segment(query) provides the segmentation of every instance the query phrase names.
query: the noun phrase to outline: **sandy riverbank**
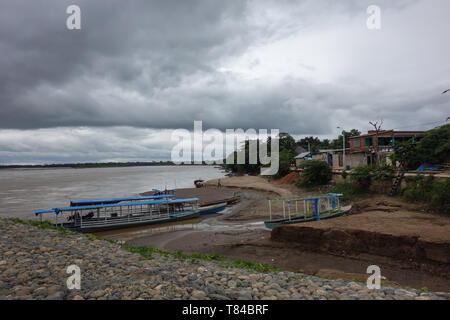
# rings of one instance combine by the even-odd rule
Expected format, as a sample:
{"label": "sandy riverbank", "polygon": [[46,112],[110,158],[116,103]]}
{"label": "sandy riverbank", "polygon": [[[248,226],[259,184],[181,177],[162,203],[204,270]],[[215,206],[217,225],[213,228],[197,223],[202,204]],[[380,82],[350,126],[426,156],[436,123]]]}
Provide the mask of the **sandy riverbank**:
{"label": "sandy riverbank", "polygon": [[[261,177],[234,177],[221,180],[222,191],[241,192],[243,201],[223,214],[207,217],[198,225],[188,230],[184,230],[132,237],[127,239],[131,243],[139,245],[153,245],[164,250],[174,251],[181,250],[188,253],[202,252],[207,253],[218,253],[233,259],[245,259],[254,262],[265,262],[291,271],[302,271],[312,274],[347,279],[367,280],[366,267],[372,264],[378,264],[382,269],[382,273],[389,283],[418,288],[426,287],[435,290],[450,292],[450,280],[447,274],[439,274],[439,268],[430,268],[421,261],[414,263],[403,257],[388,256],[353,250],[340,251],[311,249],[306,242],[303,246],[298,246],[299,239],[285,241],[280,237],[274,241],[269,230],[265,229],[261,222],[268,219],[268,210],[267,199],[282,197],[296,197],[310,195],[292,185],[279,185],[272,183]],[[405,237],[405,232],[412,232],[409,236],[421,236],[431,241],[449,231],[448,217],[423,213],[418,206],[404,203],[400,200],[394,198],[378,196],[371,196],[354,202],[354,215],[327,220],[332,224],[350,225],[354,228],[369,232],[388,230],[391,236]],[[387,241],[376,244],[380,248],[388,248],[396,243]],[[217,180],[209,181],[206,190],[216,190]],[[439,259],[446,259],[445,251],[436,250]],[[313,239],[314,243],[320,243],[321,239]],[[433,242],[428,252],[433,253]],[[328,222],[322,221],[321,225]]]}

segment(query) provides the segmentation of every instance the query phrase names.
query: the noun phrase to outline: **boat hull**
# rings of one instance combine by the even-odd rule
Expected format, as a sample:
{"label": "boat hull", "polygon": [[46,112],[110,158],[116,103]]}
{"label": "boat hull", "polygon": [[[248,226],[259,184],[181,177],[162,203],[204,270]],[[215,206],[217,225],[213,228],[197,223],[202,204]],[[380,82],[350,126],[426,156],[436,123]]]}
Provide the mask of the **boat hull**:
{"label": "boat hull", "polygon": [[[127,228],[147,225],[164,223],[194,218],[198,216],[198,211],[187,211],[189,212],[184,212],[172,214],[163,217],[153,218],[145,215],[141,216],[136,216],[129,220],[122,218],[110,218],[106,220],[102,221],[97,221],[93,220],[85,222],[81,225],[72,223],[64,223],[62,226],[75,231],[84,232],[91,232],[109,230]],[[58,226],[61,226],[59,223]]]}
{"label": "boat hull", "polygon": [[[314,221],[317,219],[314,217],[311,217],[307,218],[299,218],[285,219],[281,219],[269,221],[265,221],[264,223],[267,229],[268,228],[272,228],[283,225],[300,223],[305,222]],[[332,218],[337,217],[350,212],[351,210],[351,206],[345,206],[347,207],[343,207],[340,211],[331,213],[326,215],[319,215],[320,220]]]}
{"label": "boat hull", "polygon": [[186,213],[172,214],[171,217],[171,221],[174,221],[185,220],[194,218],[198,216],[198,212],[188,212]]}
{"label": "boat hull", "polygon": [[209,206],[201,207],[199,209],[199,215],[204,215],[217,213],[222,211],[226,209],[227,203],[222,203],[218,204]]}

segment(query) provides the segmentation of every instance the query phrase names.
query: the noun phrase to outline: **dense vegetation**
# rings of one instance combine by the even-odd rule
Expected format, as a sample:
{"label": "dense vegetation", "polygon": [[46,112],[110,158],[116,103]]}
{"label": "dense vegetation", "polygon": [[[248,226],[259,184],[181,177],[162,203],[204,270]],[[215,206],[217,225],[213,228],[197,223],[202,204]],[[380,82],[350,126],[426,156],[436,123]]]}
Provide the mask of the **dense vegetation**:
{"label": "dense vegetation", "polygon": [[450,159],[450,124],[448,124],[426,132],[423,138],[416,143],[413,141],[398,143],[394,146],[394,152],[390,159],[405,164],[408,169],[415,169],[422,164],[440,164]]}
{"label": "dense vegetation", "polygon": [[381,164],[377,165],[365,165],[357,167],[353,170],[350,179],[352,183],[361,188],[368,190],[370,187],[373,181],[388,181],[393,179],[395,175],[395,169],[392,165],[386,164]]}
{"label": "dense vegetation", "polygon": [[[307,150],[310,148],[311,152],[317,152],[321,149],[342,149],[343,143],[343,135],[341,134],[337,138],[330,141],[329,139],[320,140],[318,137],[309,136],[301,139],[295,144]],[[358,129],[353,129],[349,131],[343,131],[345,136],[346,148],[350,148],[349,138],[355,136],[359,136],[361,133]]]}
{"label": "dense vegetation", "polygon": [[[329,149],[331,148],[338,149],[342,148],[343,136],[339,134],[338,138],[331,141],[328,139],[321,140],[316,137],[306,137],[301,139],[296,142],[294,138],[287,133],[280,133],[277,139],[279,139],[279,169],[278,174],[273,177],[276,179],[281,178],[290,172],[290,168],[295,162],[295,157],[299,152],[299,146],[306,150],[310,147],[311,152],[316,152],[320,149]],[[263,143],[267,144],[268,153],[269,157],[271,155],[270,148],[271,138],[269,137],[267,141],[251,140],[246,140],[239,150],[230,155],[229,156],[229,160],[234,160],[232,164],[227,164],[226,168],[231,171],[240,174],[259,174],[262,166],[258,157],[256,164],[250,164],[249,157],[250,144],[255,142],[259,153],[259,144]],[[348,131],[343,131],[346,141],[346,145],[349,146],[349,137],[360,135],[359,131],[355,129]],[[245,164],[237,164],[238,153],[241,153],[241,157],[245,156]]]}
{"label": "dense vegetation", "polygon": [[350,183],[344,182],[346,183],[336,185],[332,187],[328,190],[328,192],[335,193],[339,193],[343,195],[340,199],[343,201],[347,201],[353,199],[358,196],[364,194],[368,192],[368,190],[363,189],[352,183]]}
{"label": "dense vegetation", "polygon": [[[370,192],[370,187],[374,181],[388,181],[393,179],[395,175],[395,169],[392,165],[384,164],[378,165],[366,165],[358,167],[352,170],[349,183],[346,181],[342,184],[333,187],[328,191],[336,193],[341,193],[344,195],[341,200],[350,200],[356,196]],[[343,177],[345,176],[344,180],[346,180],[347,173],[342,172]]]}
{"label": "dense vegetation", "polygon": [[450,214],[450,179],[440,180],[431,175],[426,177],[421,176],[413,177],[408,177],[409,183],[407,188],[403,190],[402,195],[403,199],[410,202],[420,202],[428,204],[430,207],[442,210],[445,213]]}
{"label": "dense vegetation", "polygon": [[[271,136],[266,141],[252,140],[246,140],[239,150],[230,155],[232,164],[226,164],[226,169],[239,174],[259,174],[262,165],[258,156],[255,163],[251,163],[249,155],[252,147],[259,153],[260,144],[267,144],[267,151],[269,158],[271,155]],[[286,133],[280,133],[277,138],[279,141],[279,171],[273,178],[279,178],[284,176],[290,172],[290,167],[293,162],[296,155],[296,144],[293,137]],[[242,164],[237,164],[238,154],[246,161]]]}
{"label": "dense vegetation", "polygon": [[297,183],[297,186],[303,187],[307,187],[324,185],[328,184],[332,177],[332,171],[330,167],[327,162],[319,160],[310,160],[305,163],[304,170],[302,173],[301,178]]}

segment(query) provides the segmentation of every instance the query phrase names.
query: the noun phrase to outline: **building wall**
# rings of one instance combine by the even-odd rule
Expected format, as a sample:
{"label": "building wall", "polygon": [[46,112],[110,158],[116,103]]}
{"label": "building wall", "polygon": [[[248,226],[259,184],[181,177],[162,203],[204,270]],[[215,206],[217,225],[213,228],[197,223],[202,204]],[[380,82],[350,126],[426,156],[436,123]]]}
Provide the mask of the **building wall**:
{"label": "building wall", "polygon": [[296,160],[295,158],[296,167],[300,167],[304,166],[301,164],[306,161],[302,158],[297,158]]}
{"label": "building wall", "polygon": [[[373,164],[373,155],[369,152],[358,152],[354,153],[346,152],[345,157],[345,164],[343,163],[342,158],[342,152],[334,151],[336,152],[331,152],[315,154],[311,155],[313,160],[319,160],[323,161],[328,162],[328,155],[332,155],[332,169],[341,170],[349,166],[350,170],[360,166],[368,164],[368,156]],[[385,162],[390,163],[389,159],[387,158],[388,154],[383,154],[380,159],[383,163]],[[298,162],[297,164],[298,168],[299,166]]]}
{"label": "building wall", "polygon": [[322,153],[318,154],[313,154],[312,157],[313,160],[318,160],[327,161],[327,154],[325,153]]}
{"label": "building wall", "polygon": [[358,153],[352,153],[347,155],[346,158],[347,165],[349,165],[351,170],[352,169],[358,167],[362,165],[366,165],[367,163],[367,157],[371,155],[361,152]]}
{"label": "building wall", "polygon": [[[367,135],[362,135],[358,137],[352,137],[349,139],[350,147],[351,152],[368,151],[369,146],[377,147],[378,143],[376,133],[374,130],[369,130]],[[379,132],[378,137],[381,138],[391,138],[396,137],[400,138],[404,137],[411,138],[423,135],[423,131],[398,131],[388,130],[383,132]],[[366,143],[366,139],[370,140],[371,144],[367,145]],[[355,143],[356,141],[360,141],[359,146],[356,146]]]}
{"label": "building wall", "polygon": [[[368,146],[366,144],[366,138],[371,139],[372,145],[374,145],[375,141],[374,137],[359,137],[357,138],[350,138],[350,148],[351,152],[355,152],[366,151],[368,150]],[[355,146],[355,141],[360,141],[359,146]]]}
{"label": "building wall", "polygon": [[[342,155],[342,153],[332,153],[333,159],[333,163],[332,168],[335,169],[343,169],[344,167]],[[346,160],[347,162],[347,159]]]}

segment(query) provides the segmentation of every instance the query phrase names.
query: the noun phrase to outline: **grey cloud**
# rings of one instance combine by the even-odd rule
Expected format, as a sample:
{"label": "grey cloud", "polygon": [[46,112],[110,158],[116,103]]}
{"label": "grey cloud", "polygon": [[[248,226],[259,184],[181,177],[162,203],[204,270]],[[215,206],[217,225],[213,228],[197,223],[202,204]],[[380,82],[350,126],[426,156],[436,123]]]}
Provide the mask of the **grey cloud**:
{"label": "grey cloud", "polygon": [[82,127],[75,127],[73,128],[54,128],[34,130],[0,130],[0,163],[59,163],[121,161],[148,161],[150,155],[153,160],[170,160],[170,148],[174,143],[170,141],[171,132],[167,130],[138,129],[127,127],[92,128]]}
{"label": "grey cloud", "polygon": [[[18,159],[17,151],[27,161],[44,152],[40,159],[75,157],[76,152],[60,152],[63,145],[71,142],[80,147],[76,151],[83,154],[82,144],[90,145],[92,153],[84,151],[83,159],[117,158],[121,154],[113,148],[125,150],[134,158],[156,154],[166,156],[169,149],[164,142],[155,142],[165,129],[183,128],[192,129],[194,120],[203,120],[205,128],[275,128],[298,135],[333,135],[338,125],[348,128],[369,129],[368,121],[383,117],[386,128],[428,129],[427,124],[448,117],[449,97],[439,93],[449,87],[448,76],[450,71],[447,12],[450,6],[446,0],[437,0],[430,4],[427,0],[377,1],[382,10],[382,30],[370,33],[365,26],[366,8],[374,2],[368,0],[336,1],[326,0],[280,1],[266,0],[256,1],[193,1],[45,0],[38,1],[2,0],[0,13],[0,129],[14,129],[0,145],[1,159]],[[82,12],[82,31],[70,31],[65,28],[66,7],[74,3],[80,5]],[[98,139],[82,135],[77,129],[69,136],[65,130],[80,126],[98,130]],[[150,140],[147,128],[155,129]],[[27,134],[31,144],[20,138]],[[34,133],[44,141],[34,141]],[[57,140],[58,132],[67,140]],[[42,134],[42,130],[52,130],[47,134]],[[33,149],[38,144],[41,151]]]}

